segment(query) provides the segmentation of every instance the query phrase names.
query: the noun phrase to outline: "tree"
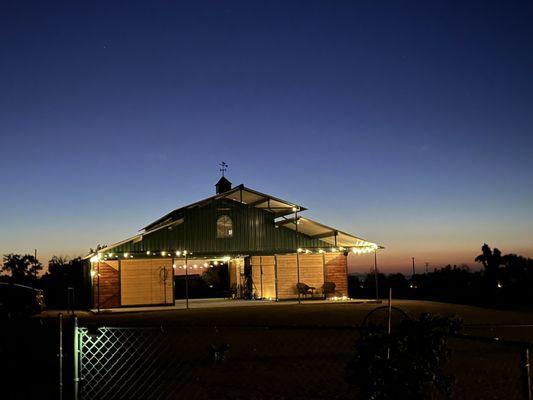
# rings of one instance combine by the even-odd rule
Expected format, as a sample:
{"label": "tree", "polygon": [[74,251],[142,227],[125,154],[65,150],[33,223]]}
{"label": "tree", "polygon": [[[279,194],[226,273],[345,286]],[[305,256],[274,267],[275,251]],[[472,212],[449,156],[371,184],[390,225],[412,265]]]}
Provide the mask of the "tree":
{"label": "tree", "polygon": [[3,262],[2,271],[11,275],[12,282],[17,283],[33,283],[37,278],[38,273],[42,270],[42,264],[32,255],[28,255],[8,254],[3,256]]}
{"label": "tree", "polygon": [[493,250],[485,243],[482,247],[482,254],[478,255],[475,259],[475,261],[481,263],[484,267],[485,271],[485,275],[489,284],[493,287],[497,285],[499,274],[500,267],[503,261],[502,258],[501,251],[496,248]]}

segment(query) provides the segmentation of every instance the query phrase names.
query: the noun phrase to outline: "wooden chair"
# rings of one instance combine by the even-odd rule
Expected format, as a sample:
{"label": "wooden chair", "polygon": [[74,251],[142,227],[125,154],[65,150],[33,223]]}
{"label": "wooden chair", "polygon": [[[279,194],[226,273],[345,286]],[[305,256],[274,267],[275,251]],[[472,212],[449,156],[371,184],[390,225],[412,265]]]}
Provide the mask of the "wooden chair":
{"label": "wooden chair", "polygon": [[325,299],[326,297],[327,299],[328,294],[331,294],[335,295],[336,284],[333,282],[324,282],[323,286],[322,287],[322,291]]}
{"label": "wooden chair", "polygon": [[311,287],[304,283],[301,282],[296,284],[296,286],[298,294],[303,295],[305,299],[309,293],[313,298],[315,287]]}

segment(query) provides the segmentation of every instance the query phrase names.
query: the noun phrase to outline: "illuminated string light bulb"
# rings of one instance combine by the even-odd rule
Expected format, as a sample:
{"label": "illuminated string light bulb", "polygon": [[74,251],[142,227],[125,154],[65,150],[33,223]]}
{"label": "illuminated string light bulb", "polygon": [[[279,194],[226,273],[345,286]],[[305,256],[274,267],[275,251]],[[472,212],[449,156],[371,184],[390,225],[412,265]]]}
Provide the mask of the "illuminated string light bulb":
{"label": "illuminated string light bulb", "polygon": [[297,251],[299,253],[303,252],[303,249],[302,248],[298,248]]}
{"label": "illuminated string light bulb", "polygon": [[214,261],[214,265],[217,266],[219,265],[219,262],[218,261]]}
{"label": "illuminated string light bulb", "polygon": [[146,255],[150,255],[151,254],[149,250],[148,252],[147,250]]}
{"label": "illuminated string light bulb", "polygon": [[164,251],[162,251],[161,254],[161,256],[166,256],[166,252]]}
{"label": "illuminated string light bulb", "polygon": [[323,249],[319,249],[319,253],[322,254],[324,253],[324,250]]}
{"label": "illuminated string light bulb", "polygon": [[181,254],[181,252],[180,251],[176,251],[175,253],[177,257],[178,255],[178,258]]}
{"label": "illuminated string light bulb", "polygon": [[129,257],[129,253],[125,252],[127,253],[124,253],[124,258],[128,258]]}
{"label": "illuminated string light bulb", "polygon": [[204,263],[203,265],[206,269],[208,267],[208,263]]}

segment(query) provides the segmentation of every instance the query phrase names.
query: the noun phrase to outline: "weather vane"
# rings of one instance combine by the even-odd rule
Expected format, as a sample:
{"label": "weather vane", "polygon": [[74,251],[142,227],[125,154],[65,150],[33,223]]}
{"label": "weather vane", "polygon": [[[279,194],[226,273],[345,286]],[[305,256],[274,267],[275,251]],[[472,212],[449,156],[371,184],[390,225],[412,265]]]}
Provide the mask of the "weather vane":
{"label": "weather vane", "polygon": [[222,177],[224,177],[224,174],[227,170],[228,164],[227,164],[223,161],[219,164],[220,168],[220,172],[222,173]]}

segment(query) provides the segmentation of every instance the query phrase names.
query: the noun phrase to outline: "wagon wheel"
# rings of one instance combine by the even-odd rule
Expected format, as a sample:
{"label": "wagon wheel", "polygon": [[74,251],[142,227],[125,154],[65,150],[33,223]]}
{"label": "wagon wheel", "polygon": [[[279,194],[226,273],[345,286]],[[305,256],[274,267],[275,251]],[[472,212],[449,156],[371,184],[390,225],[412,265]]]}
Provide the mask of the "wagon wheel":
{"label": "wagon wheel", "polygon": [[[388,326],[389,306],[381,306],[369,312],[365,317],[362,322],[361,327],[366,331],[372,330],[387,331]],[[397,327],[404,321],[410,319],[407,313],[400,309],[396,307],[391,307],[390,312],[391,318],[391,332]]]}

